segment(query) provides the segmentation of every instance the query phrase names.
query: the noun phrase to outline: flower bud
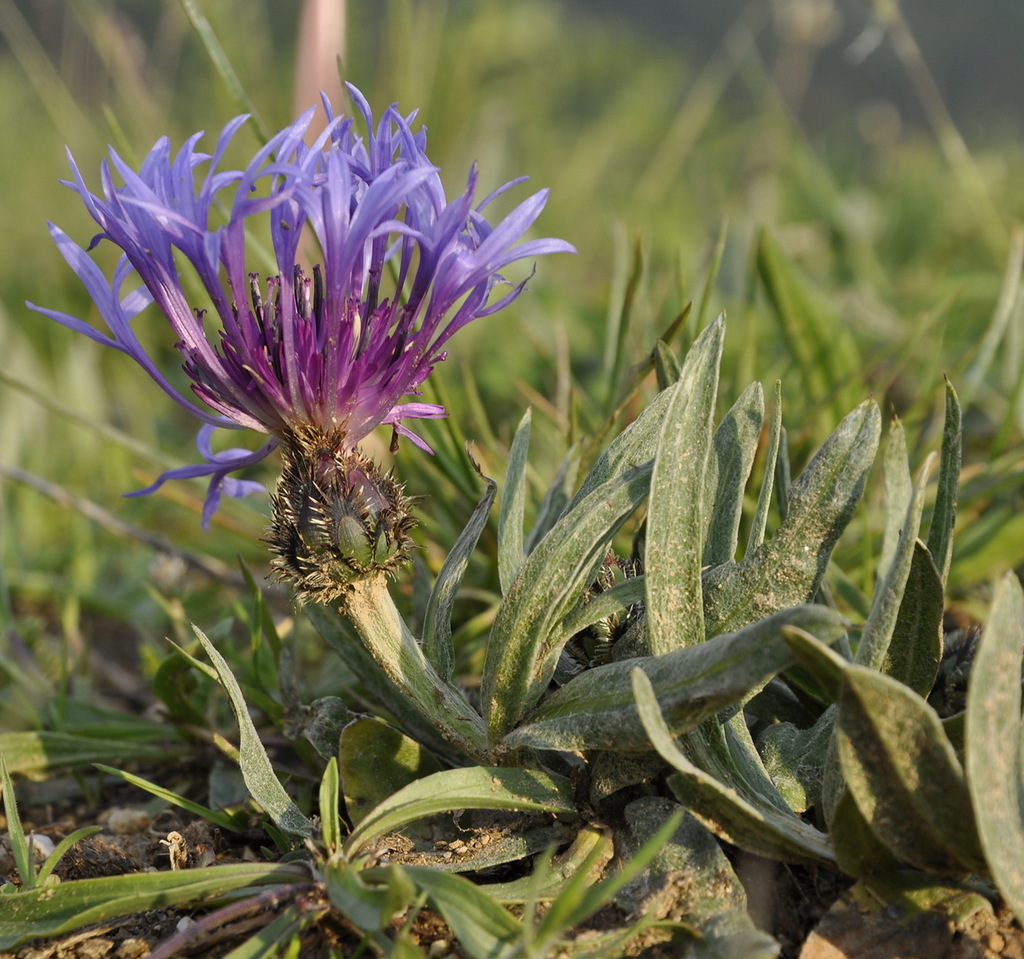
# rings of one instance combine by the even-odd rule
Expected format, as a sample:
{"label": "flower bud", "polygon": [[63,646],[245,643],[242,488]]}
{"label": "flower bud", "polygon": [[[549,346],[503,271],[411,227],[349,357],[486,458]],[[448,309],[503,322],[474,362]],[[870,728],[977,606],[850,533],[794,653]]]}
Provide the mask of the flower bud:
{"label": "flower bud", "polygon": [[414,524],[401,486],[358,450],[340,448],[338,444],[316,435],[293,440],[284,446],[284,469],[272,497],[273,516],[268,541],[276,557],[273,563],[276,575],[297,585],[299,598],[328,603],[341,599],[352,582],[375,573],[390,573],[407,561],[411,540],[407,534]]}

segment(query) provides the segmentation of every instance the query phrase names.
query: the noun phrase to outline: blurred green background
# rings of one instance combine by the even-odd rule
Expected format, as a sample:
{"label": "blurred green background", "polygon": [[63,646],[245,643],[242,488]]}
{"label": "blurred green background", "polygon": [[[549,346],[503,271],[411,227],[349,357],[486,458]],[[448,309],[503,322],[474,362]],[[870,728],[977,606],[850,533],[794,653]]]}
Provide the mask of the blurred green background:
{"label": "blurred green background", "polygon": [[[172,0],[0,0],[0,183],[0,443],[3,571],[0,587],[7,673],[0,724],[37,723],[44,691],[73,674],[120,701],[138,693],[116,664],[154,662],[162,635],[223,620],[237,596],[237,555],[263,580],[266,501],[228,502],[208,536],[199,527],[203,482],[169,484],[153,497],[121,499],[168,466],[194,461],[194,425],[129,361],[27,310],[24,300],[88,317],[89,300],[46,234],[49,218],[84,244],[94,230],[78,199],[61,185],[68,146],[94,189],[107,143],[136,160],[163,134],[177,146],[197,128],[214,134],[246,106],[193,27],[206,23],[266,130],[288,123],[322,86],[340,103],[332,45],[344,49],[344,75],[363,89],[377,112],[396,100],[429,128],[429,151],[453,194],[477,161],[484,192],[523,173],[552,193],[537,234],[568,238],[581,255],[546,258],[515,307],[465,330],[434,377],[453,417],[424,430],[440,454],[433,460],[405,448],[397,465],[410,493],[429,496],[422,532],[424,565],[435,567],[473,508],[478,489],[460,457],[461,438],[473,439],[486,472],[500,477],[509,437],[527,405],[536,407],[531,478],[538,501],[571,440],[600,428],[627,391],[633,370],[691,298],[696,305],[674,342],[678,350],[719,310],[730,317],[721,396],[730,403],[750,381],[782,379],[794,470],[851,406],[870,393],[906,419],[915,465],[937,443],[943,371],[949,373],[967,410],[965,493],[951,584],[968,605],[998,571],[1024,563],[1021,503],[1024,344],[1019,301],[1024,183],[1018,174],[1024,79],[1016,41],[1024,27],[1024,8],[1010,3],[863,3],[828,0],[622,2],[575,0],[349,2],[344,34],[322,27],[300,40],[300,15],[330,17],[342,5],[252,0],[182,3]],[[870,590],[877,525],[869,511],[840,558],[855,589]],[[178,363],[158,316],[142,316],[143,339],[175,370]],[[617,422],[626,422],[654,388],[649,376]],[[481,563],[477,589],[493,589],[493,571]],[[238,139],[247,151],[259,144],[255,124]],[[273,483],[273,464],[257,475]]]}

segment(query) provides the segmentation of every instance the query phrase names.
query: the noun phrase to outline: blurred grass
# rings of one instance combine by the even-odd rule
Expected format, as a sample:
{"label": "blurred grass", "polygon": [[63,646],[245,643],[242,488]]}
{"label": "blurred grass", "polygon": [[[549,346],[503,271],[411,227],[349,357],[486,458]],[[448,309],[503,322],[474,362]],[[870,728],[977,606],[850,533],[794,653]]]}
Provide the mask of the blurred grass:
{"label": "blurred grass", "polygon": [[[702,323],[724,308],[730,315],[721,396],[729,402],[753,379],[783,381],[785,417],[796,467],[838,420],[841,408],[872,392],[904,416],[918,463],[941,428],[941,372],[966,385],[967,474],[951,583],[965,597],[1005,567],[1024,563],[1016,517],[1021,505],[1024,354],[1016,276],[1005,273],[1015,223],[1024,217],[1024,184],[1014,174],[1014,143],[973,142],[971,157],[999,219],[998,228],[930,130],[901,129],[878,103],[823,131],[805,131],[781,92],[776,62],[764,61],[757,40],[771,28],[754,5],[699,62],[685,60],[668,37],[662,45],[552,0],[421,3],[349,3],[347,74],[379,110],[396,100],[429,127],[430,152],[453,193],[478,161],[483,192],[524,173],[552,193],[538,230],[573,241],[581,255],[544,260],[515,308],[464,330],[432,386],[452,410],[450,421],[423,425],[436,458],[403,448],[398,467],[410,493],[429,496],[421,532],[426,563],[435,567],[473,509],[476,482],[462,455],[463,439],[475,440],[484,471],[500,479],[510,435],[526,404],[536,405],[530,474],[536,505],[571,441],[600,427],[627,390],[629,376],[689,299],[707,304]],[[209,536],[199,529],[202,484],[169,484],[153,497],[120,499],[168,466],[192,460],[194,427],[134,365],[25,309],[25,299],[84,317],[90,303],[46,235],[47,218],[84,242],[93,230],[80,202],[56,181],[66,175],[65,144],[93,186],[106,143],[139,158],[161,134],[178,144],[196,128],[214,132],[243,107],[213,67],[179,3],[77,0],[24,3],[0,0],[0,120],[8,137],[0,158],[5,203],[0,204],[0,462],[37,475],[184,550],[232,568],[238,554],[263,576],[266,502],[227,503]],[[108,673],[111,657],[140,654],[141,669],[164,654],[159,639],[178,628],[167,596],[200,624],[219,622],[237,587],[177,560],[115,524],[104,525],[23,480],[0,480],[3,568],[0,592],[10,682],[0,693],[0,723],[32,726],[52,693],[74,673],[91,677],[116,700],[129,696]],[[271,130],[290,120],[298,3],[222,0],[199,5],[260,117]],[[836,554],[852,583],[869,590],[874,520],[866,514],[861,539]],[[989,366],[972,366],[1003,292],[1009,315]],[[178,362],[159,322],[149,321],[144,337],[173,370]],[[487,594],[494,573],[482,565],[466,582]],[[713,289],[701,300],[720,237],[725,239]],[[624,413],[634,415],[654,386],[650,376]],[[91,423],[114,426],[125,440],[98,433]],[[246,151],[258,142],[252,129],[238,139]],[[499,200],[506,211],[529,186]],[[696,333],[693,321],[680,332],[681,347]],[[19,684],[19,670],[46,678]]]}

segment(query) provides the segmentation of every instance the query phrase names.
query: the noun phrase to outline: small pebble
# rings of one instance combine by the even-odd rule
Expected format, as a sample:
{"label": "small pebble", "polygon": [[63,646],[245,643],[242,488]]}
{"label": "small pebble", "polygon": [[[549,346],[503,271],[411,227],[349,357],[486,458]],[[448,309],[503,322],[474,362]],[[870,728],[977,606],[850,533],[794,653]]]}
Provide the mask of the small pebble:
{"label": "small pebble", "polygon": [[133,835],[144,831],[152,825],[152,817],[145,810],[130,808],[114,808],[109,813],[106,824],[107,830],[113,835]]}

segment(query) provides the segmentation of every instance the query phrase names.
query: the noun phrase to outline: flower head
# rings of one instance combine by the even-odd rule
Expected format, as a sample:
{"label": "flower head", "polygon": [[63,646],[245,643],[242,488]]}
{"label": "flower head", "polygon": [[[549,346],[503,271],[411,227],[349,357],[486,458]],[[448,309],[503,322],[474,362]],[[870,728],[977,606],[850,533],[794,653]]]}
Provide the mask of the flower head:
{"label": "flower head", "polygon": [[[173,478],[211,476],[203,523],[208,523],[223,494],[244,495],[258,485],[229,477],[233,471],[260,461],[281,443],[293,459],[306,449],[313,459],[346,455],[377,426],[386,425],[424,449],[429,449],[404,421],[445,416],[443,407],[410,399],[445,354],[449,337],[473,320],[496,312],[519,296],[523,283],[495,292],[511,262],[553,252],[573,252],[572,245],[557,239],[522,240],[546,203],[547,191],[535,193],[499,222],[491,225],[481,212],[496,193],[475,204],[477,174],[471,169],[465,190],[449,202],[425,150],[425,134],[391,106],[377,125],[363,96],[351,85],[349,91],[368,128],[366,140],[357,136],[351,118],[335,117],[325,96],[329,124],[310,147],[302,140],[315,112],[311,110],[272,138],[245,169],[221,169],[228,146],[246,118],[238,117],[223,130],[211,155],[197,150],[197,133],[173,157],[168,139],[159,140],[136,172],[112,150],[101,168],[102,197],[91,192],[70,155],[74,188],[101,229],[88,249],[106,240],[124,253],[109,279],[87,253],[54,224],[49,228],[59,250],[90,292],[107,331],[64,313],[28,304],[53,319],[135,359],[174,400],[203,422],[198,441],[205,463],[166,472],[144,494]],[[176,390],[142,346],[132,326],[138,315],[154,303],[169,324],[199,405]],[[261,449],[213,452],[210,435],[218,427],[252,429],[271,436]],[[247,230],[258,217],[268,219],[273,266],[258,270],[247,246]],[[204,303],[191,302],[180,275],[189,266],[205,291]],[[303,257],[310,235],[317,242],[319,263],[307,270]]]}

